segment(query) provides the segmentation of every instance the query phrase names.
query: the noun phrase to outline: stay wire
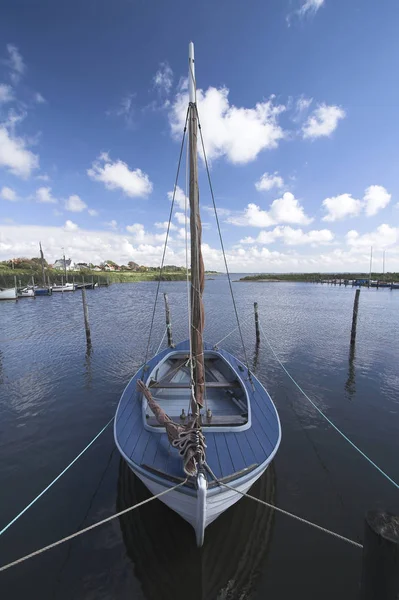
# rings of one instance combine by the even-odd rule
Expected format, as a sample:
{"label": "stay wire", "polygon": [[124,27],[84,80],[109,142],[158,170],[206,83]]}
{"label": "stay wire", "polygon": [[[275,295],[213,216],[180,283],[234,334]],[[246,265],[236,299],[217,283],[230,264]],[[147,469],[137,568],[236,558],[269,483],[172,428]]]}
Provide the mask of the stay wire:
{"label": "stay wire", "polygon": [[177,170],[174,187],[173,194],[169,216],[169,218],[165,241],[162,258],[160,266],[158,283],[156,291],[156,295],[153,310],[151,323],[145,357],[144,368],[146,367],[151,339],[156,310],[157,303],[161,280],[162,270],[163,270],[166,251],[173,214],[174,205],[182,157],[183,152],[189,114],[189,107],[187,110],[184,129],[182,139]]}
{"label": "stay wire", "polygon": [[194,104],[197,116],[202,148],[209,186],[213,205],[222,252],[231,295],[238,327],[244,354],[246,366],[248,371],[248,375],[251,381],[252,381],[246,349],[239,319],[238,312],[232,287],[232,284],[227,262],[221,231],[217,210],[213,189],[205,148],[200,120],[197,105]]}

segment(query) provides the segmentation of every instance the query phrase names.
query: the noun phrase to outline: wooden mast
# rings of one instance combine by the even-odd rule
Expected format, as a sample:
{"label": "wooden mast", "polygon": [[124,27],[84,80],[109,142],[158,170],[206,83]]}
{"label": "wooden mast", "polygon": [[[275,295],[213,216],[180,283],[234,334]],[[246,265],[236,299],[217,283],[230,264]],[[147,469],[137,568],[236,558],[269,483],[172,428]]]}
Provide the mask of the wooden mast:
{"label": "wooden mast", "polygon": [[191,342],[193,365],[194,387],[194,398],[192,404],[193,415],[198,415],[199,407],[203,407],[204,385],[204,363],[203,344],[204,312],[202,296],[204,287],[204,268],[201,247],[202,228],[199,207],[198,171],[197,156],[197,143],[198,123],[196,105],[196,91],[194,57],[194,45],[190,41],[189,48],[189,163],[190,167],[189,188],[190,216],[191,250]]}

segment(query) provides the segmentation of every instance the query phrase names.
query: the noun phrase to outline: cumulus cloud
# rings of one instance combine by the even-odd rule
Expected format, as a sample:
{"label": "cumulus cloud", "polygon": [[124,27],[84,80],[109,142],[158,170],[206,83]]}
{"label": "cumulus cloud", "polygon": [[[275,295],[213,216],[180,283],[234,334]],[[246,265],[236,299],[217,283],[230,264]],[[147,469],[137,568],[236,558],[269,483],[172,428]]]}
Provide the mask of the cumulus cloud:
{"label": "cumulus cloud", "polygon": [[26,148],[26,142],[23,138],[14,136],[6,127],[0,125],[0,166],[5,168],[14,175],[25,179],[29,177],[34,169],[38,168],[39,164],[39,157]]}
{"label": "cumulus cloud", "polygon": [[376,249],[382,249],[391,246],[397,245],[399,240],[399,228],[392,227],[387,224],[382,224],[373,232],[366,233],[362,235],[355,230],[349,231],[346,235],[346,241],[348,245],[361,250],[372,247]]}
{"label": "cumulus cloud", "polygon": [[92,163],[92,167],[86,171],[91,179],[104,183],[105,187],[110,190],[119,189],[123,191],[128,197],[146,197],[152,192],[153,186],[147,174],[140,169],[130,170],[127,164],[120,160],[112,161],[107,153],[102,153],[97,160]]}
{"label": "cumulus cloud", "polygon": [[[224,156],[231,162],[237,164],[244,164],[254,160],[262,150],[276,148],[279,142],[284,136],[284,132],[278,122],[279,115],[285,110],[285,105],[274,105],[274,96],[264,102],[258,103],[252,108],[237,107],[229,103],[229,91],[226,87],[218,89],[210,86],[205,92],[201,89],[197,90],[197,104],[204,135],[205,148],[209,159],[214,159]],[[172,136],[177,139],[181,139],[187,111],[188,97],[186,91],[177,94],[169,113],[169,118]]]}
{"label": "cumulus cloud", "polygon": [[239,226],[268,227],[281,223],[290,223],[304,225],[311,223],[313,219],[308,217],[305,213],[304,208],[291,192],[285,192],[282,197],[273,201],[268,211],[262,209],[257,205],[253,203],[248,204],[247,208],[240,214],[227,217],[227,222]]}
{"label": "cumulus cloud", "polygon": [[[180,212],[176,212],[175,215],[174,215],[179,224],[184,225],[185,225],[186,221],[186,219],[185,214]],[[190,218],[187,218],[187,222],[189,219]]]}
{"label": "cumulus cloud", "polygon": [[55,198],[54,198],[51,192],[51,188],[49,187],[41,187],[36,190],[35,197],[36,201],[40,203],[56,203],[59,201]]}
{"label": "cumulus cloud", "polygon": [[328,137],[334,132],[338,125],[339,121],[345,117],[346,113],[341,107],[333,105],[327,105],[323,103],[318,106],[311,114],[302,127],[302,134],[305,139],[314,139],[325,136]]}
{"label": "cumulus cloud", "polygon": [[46,101],[42,94],[38,92],[36,92],[34,96],[34,98],[37,104],[42,104],[46,103]]}
{"label": "cumulus cloud", "polygon": [[276,172],[272,174],[265,172],[255,184],[256,189],[259,191],[269,191],[274,188],[281,189],[284,187],[284,181],[282,177]]}
{"label": "cumulus cloud", "polygon": [[70,220],[67,220],[64,225],[65,232],[66,231],[70,232],[78,230],[78,225]]}
{"label": "cumulus cloud", "polygon": [[11,75],[11,79],[16,85],[20,80],[26,69],[26,66],[20,53],[18,49],[15,45],[11,44],[7,44],[7,50],[9,58],[8,57],[7,63],[12,72]]}
{"label": "cumulus cloud", "polygon": [[365,211],[367,216],[372,216],[376,215],[379,211],[387,206],[391,200],[391,196],[383,186],[375,185],[370,185],[365,191],[364,199],[365,205]]}
{"label": "cumulus cloud", "polygon": [[4,84],[0,84],[0,105],[3,104],[8,103],[14,100],[14,96],[12,87],[10,85]]}
{"label": "cumulus cloud", "polygon": [[132,233],[134,243],[139,244],[153,244],[165,242],[166,236],[166,232],[158,234],[153,234],[146,232],[144,225],[139,223],[135,223],[126,227],[126,229],[131,235]]}
{"label": "cumulus cloud", "polygon": [[388,205],[391,199],[391,194],[389,194],[385,187],[378,185],[372,185],[366,189],[362,200],[353,198],[351,194],[347,193],[342,194],[335,197],[327,198],[323,201],[322,205],[327,212],[322,220],[331,222],[345,219],[343,218],[358,216],[364,208],[366,216],[373,216]]}
{"label": "cumulus cloud", "polygon": [[46,174],[40,174],[35,177],[37,180],[46,181],[46,182],[50,181],[50,177]]}
{"label": "cumulus cloud", "polygon": [[117,228],[117,221],[115,220],[111,220],[110,222],[106,222],[105,225],[111,229],[114,230],[118,229]]}
{"label": "cumulus cloud", "polygon": [[91,216],[98,216],[98,214],[99,214],[97,210],[93,209],[88,209],[88,214]]}
{"label": "cumulus cloud", "polygon": [[[186,197],[184,191],[178,186],[176,186],[176,188],[174,202],[176,206],[183,210],[185,209],[185,203]],[[173,190],[167,193],[168,198],[171,202],[173,199],[173,194],[174,194]],[[189,202],[187,197],[187,205],[189,205]]]}
{"label": "cumulus cloud", "polygon": [[167,62],[161,62],[153,80],[154,87],[158,89],[161,94],[168,95],[171,90],[173,82],[173,72],[170,66]]}
{"label": "cumulus cloud", "polygon": [[15,201],[18,199],[16,193],[12,188],[5,186],[1,189],[0,193],[0,197],[5,200],[10,201]]}
{"label": "cumulus cloud", "polygon": [[265,245],[273,243],[278,240],[281,240],[285,245],[296,246],[309,244],[313,246],[330,244],[334,240],[334,235],[329,229],[317,230],[312,230],[304,233],[302,229],[295,229],[289,226],[279,226],[270,231],[261,231],[256,238],[247,237],[239,241],[244,244],[258,244]]}
{"label": "cumulus cloud", "polygon": [[[157,222],[154,224],[157,229],[160,229],[167,230],[168,226],[168,221],[163,221],[165,222]],[[176,225],[174,225],[171,221],[169,228],[171,230],[175,230],[177,229]]]}
{"label": "cumulus cloud", "polygon": [[322,205],[328,213],[323,217],[323,221],[329,221],[331,222],[343,219],[347,217],[353,217],[359,215],[363,205],[361,200],[353,198],[351,194],[346,193],[323,200]]}
{"label": "cumulus cloud", "polygon": [[[87,208],[87,204],[77,195],[71,195],[65,202],[65,209],[71,212],[81,212]],[[95,213],[96,215],[96,210]]]}

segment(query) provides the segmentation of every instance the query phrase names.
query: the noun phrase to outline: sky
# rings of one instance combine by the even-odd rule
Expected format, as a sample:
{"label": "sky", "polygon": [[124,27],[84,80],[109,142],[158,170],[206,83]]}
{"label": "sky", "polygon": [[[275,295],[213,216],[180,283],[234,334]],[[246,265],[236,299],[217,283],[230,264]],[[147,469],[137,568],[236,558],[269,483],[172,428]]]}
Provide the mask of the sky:
{"label": "sky", "polygon": [[[71,0],[62,3],[51,0],[3,0],[0,7],[0,260],[38,256],[40,240],[48,262],[54,262],[64,252],[75,261],[99,263],[106,260],[155,266],[161,261],[188,101],[187,86],[188,42],[195,43],[197,102],[228,264],[231,272],[341,272],[368,271],[372,245],[374,270],[381,270],[384,249],[387,271],[399,271],[398,107],[399,7],[397,0],[303,0],[201,1],[197,6],[179,1],[164,2],[148,0]],[[223,270],[223,259],[202,155],[199,154],[200,205],[203,223],[203,252],[206,269]],[[186,155],[184,151],[165,263],[186,265],[185,199],[186,195]]]}

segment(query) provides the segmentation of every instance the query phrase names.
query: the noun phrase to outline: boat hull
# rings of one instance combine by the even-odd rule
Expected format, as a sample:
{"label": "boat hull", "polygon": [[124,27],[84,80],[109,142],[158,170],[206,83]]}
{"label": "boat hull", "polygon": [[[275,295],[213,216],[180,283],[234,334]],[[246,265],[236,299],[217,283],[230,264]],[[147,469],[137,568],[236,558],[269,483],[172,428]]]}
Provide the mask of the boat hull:
{"label": "boat hull", "polygon": [[34,290],[35,297],[36,296],[46,296],[51,295],[52,291],[52,289],[50,288],[38,288]]}
{"label": "boat hull", "polygon": [[53,286],[52,289],[53,292],[73,292],[74,290],[74,286],[72,283],[71,285],[57,286]]}
{"label": "boat hull", "polygon": [[8,289],[0,290],[0,300],[13,300],[17,299],[17,290],[14,288],[10,288]]}
{"label": "boat hull", "polygon": [[[192,495],[185,493],[179,488],[161,496],[159,500],[180,516],[194,528],[198,547],[202,547],[205,535],[205,529],[223,513],[242,498],[242,494],[247,492],[266,470],[271,461],[269,462],[249,474],[228,484],[229,489],[222,485],[206,490],[205,497],[198,491]],[[147,476],[128,462],[130,468],[154,496],[176,485],[169,482],[159,482]]]}

